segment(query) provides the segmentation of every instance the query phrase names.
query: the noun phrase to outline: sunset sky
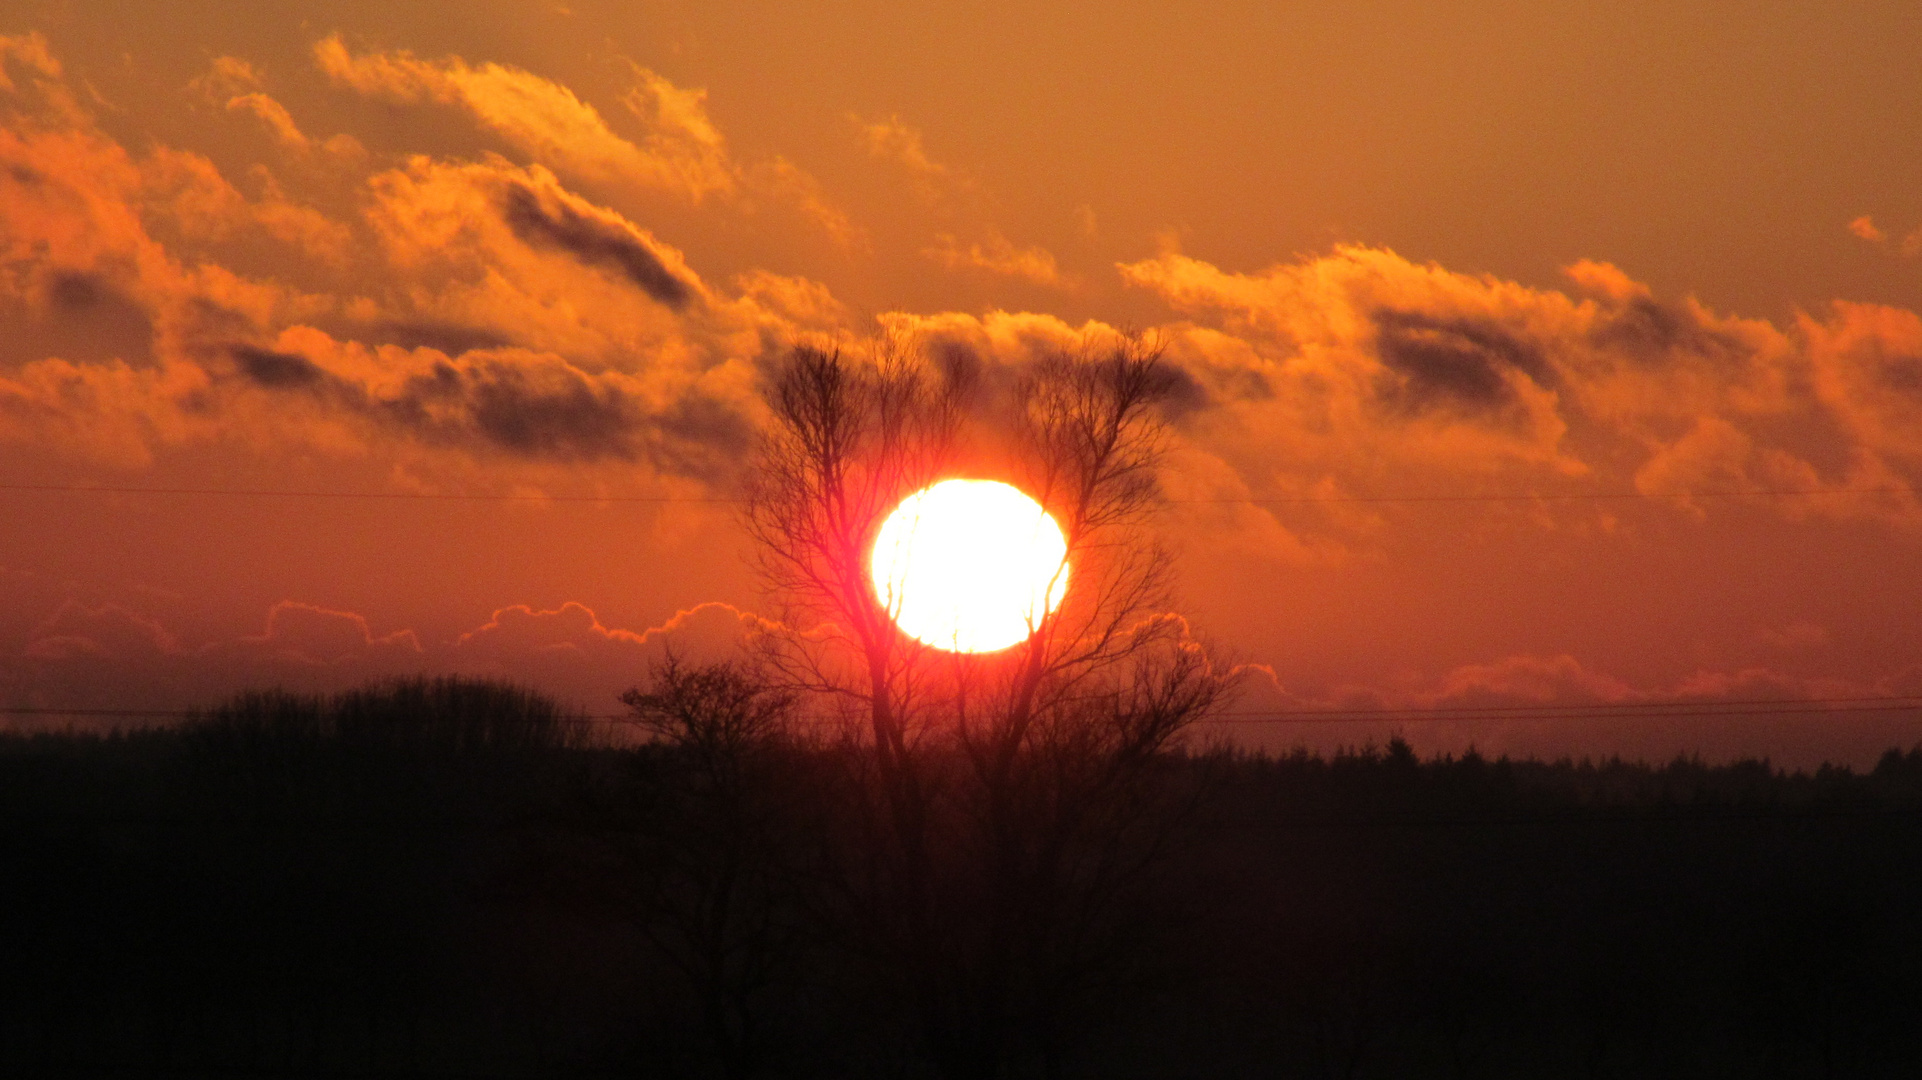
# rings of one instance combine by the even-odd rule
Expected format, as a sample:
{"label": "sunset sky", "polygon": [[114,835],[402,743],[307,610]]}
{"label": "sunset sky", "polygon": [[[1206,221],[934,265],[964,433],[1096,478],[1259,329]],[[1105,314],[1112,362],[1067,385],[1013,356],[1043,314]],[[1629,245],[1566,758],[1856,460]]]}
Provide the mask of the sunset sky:
{"label": "sunset sky", "polygon": [[[534,2],[114,4],[25,0],[0,16],[0,706],[177,709],[250,686],[340,687],[395,673],[474,672],[519,678],[603,712],[670,639],[718,649],[762,603],[731,503],[760,423],[759,381],[789,343],[894,331],[939,354],[1009,367],[1108,327],[1148,332],[1190,378],[1174,410],[1165,534],[1180,554],[1179,604],[1195,630],[1251,671],[1238,711],[1570,705],[1922,696],[1922,9],[1911,3],[1017,4]],[[1220,727],[1249,743],[1328,747],[1403,732],[1422,750],[1868,761],[1922,739],[1915,709],[1733,720],[1683,716]]]}

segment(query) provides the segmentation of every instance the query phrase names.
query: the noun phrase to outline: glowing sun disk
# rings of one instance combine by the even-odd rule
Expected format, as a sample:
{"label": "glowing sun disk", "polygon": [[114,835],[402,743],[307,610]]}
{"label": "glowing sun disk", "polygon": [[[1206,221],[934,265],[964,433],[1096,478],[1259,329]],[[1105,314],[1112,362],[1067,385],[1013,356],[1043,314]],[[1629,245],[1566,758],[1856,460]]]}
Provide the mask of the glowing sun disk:
{"label": "glowing sun disk", "polygon": [[880,601],[904,632],[931,646],[958,652],[992,652],[1024,641],[1061,602],[1068,584],[1067,545],[1060,527],[1041,505],[1011,485],[994,481],[957,479],[940,482],[909,496],[886,518],[875,541],[871,561],[872,582]]}

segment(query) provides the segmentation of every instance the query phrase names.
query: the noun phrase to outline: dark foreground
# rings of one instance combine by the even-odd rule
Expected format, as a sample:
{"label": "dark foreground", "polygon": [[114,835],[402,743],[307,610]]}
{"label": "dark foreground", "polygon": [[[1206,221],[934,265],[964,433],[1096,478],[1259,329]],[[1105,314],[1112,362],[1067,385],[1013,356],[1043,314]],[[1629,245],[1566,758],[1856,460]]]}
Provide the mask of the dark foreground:
{"label": "dark foreground", "polygon": [[[861,906],[864,831],[845,759],[831,743],[783,744],[718,773],[696,746],[615,747],[534,696],[474,683],[396,687],[330,703],[255,697],[184,729],[109,737],[0,738],[0,1075],[363,1076],[954,1076],[916,1015],[929,986],[965,997],[980,942],[928,928],[935,952],[900,955]],[[1720,767],[1420,761],[1399,745],[1334,758],[1169,757],[1156,793],[1098,913],[1035,930],[1034,942],[1098,941],[991,1019],[1013,1048],[1004,1075],[1076,1077],[1857,1077],[1917,1075],[1922,1039],[1922,750],[1889,754],[1871,774],[1778,775],[1759,762]]]}

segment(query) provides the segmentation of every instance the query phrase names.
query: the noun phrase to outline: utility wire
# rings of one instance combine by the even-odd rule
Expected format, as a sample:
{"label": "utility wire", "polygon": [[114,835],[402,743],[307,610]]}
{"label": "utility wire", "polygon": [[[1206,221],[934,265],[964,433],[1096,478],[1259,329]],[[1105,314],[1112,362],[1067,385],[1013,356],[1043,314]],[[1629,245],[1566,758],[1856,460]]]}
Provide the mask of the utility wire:
{"label": "utility wire", "polygon": [[[1542,720],[1701,718],[1922,711],[1922,695],[1812,699],[1758,699],[1719,701],[1684,701],[1562,705],[1412,708],[1375,708],[1230,711],[1200,719],[1203,724],[1299,723],[1303,724]],[[67,717],[184,719],[212,716],[217,709],[149,709],[22,707],[0,706],[0,715]],[[633,724],[639,722],[627,714],[591,714],[567,718],[567,722]]]}
{"label": "utility wire", "polygon": [[158,495],[187,495],[344,500],[391,500],[596,503],[613,502],[662,504],[739,504],[739,499],[678,496],[571,495],[472,493],[380,492],[339,492],[253,489],[16,484],[0,484],[0,491],[20,492]]}
{"label": "utility wire", "polygon": [[[207,496],[339,500],[474,502],[595,503],[738,505],[745,501],[735,497],[464,493],[303,491],[299,490],[30,484],[0,484],[0,491],[26,493],[71,493],[182,496]],[[1483,503],[1553,501],[1612,501],[1822,497],[1849,495],[1912,495],[1911,487],[1872,487],[1866,488],[1746,490],[1693,492],[1595,492],[1435,495],[1280,496],[1166,500],[1173,505],[1233,505]]]}

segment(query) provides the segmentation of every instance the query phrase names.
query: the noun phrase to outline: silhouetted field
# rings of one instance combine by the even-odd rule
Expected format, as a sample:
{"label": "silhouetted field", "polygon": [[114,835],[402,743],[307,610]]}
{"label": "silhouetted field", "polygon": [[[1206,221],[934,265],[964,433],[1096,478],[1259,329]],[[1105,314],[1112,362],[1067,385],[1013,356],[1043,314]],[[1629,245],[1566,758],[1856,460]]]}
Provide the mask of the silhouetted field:
{"label": "silhouetted field", "polygon": [[[933,1076],[911,1005],[946,969],[969,949],[966,879],[948,879],[957,930],[930,954],[899,955],[860,902],[865,843],[854,758],[829,738],[675,739],[625,745],[534,694],[486,683],[446,681],[380,687],[330,699],[249,695],[178,729],[113,735],[0,738],[0,1074],[255,1076]],[[1011,996],[1021,1007],[997,1019],[1024,1050],[1010,1075],[1089,1077],[1909,1076],[1922,1055],[1922,749],[1888,754],[1874,771],[1784,775],[1757,761],[1724,766],[1418,760],[1400,742],[1329,758],[1190,754],[1160,761],[1154,797],[1118,840],[1137,855],[1099,889],[1114,902],[1034,934],[1037,949],[1068,939],[1098,946]]]}

